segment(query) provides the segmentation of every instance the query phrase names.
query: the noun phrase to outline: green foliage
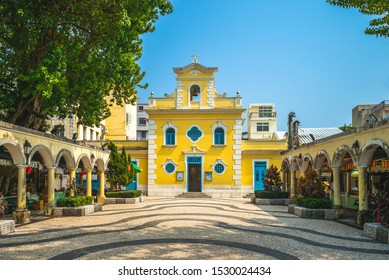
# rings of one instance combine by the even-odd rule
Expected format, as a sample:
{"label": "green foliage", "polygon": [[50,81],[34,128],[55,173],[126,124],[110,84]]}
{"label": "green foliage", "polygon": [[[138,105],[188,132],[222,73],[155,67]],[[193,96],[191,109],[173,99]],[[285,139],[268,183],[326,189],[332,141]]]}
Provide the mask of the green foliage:
{"label": "green foliage", "polygon": [[129,169],[131,157],[127,157],[126,152],[124,146],[120,154],[117,148],[114,143],[110,142],[107,147],[111,150],[110,159],[107,171],[105,172],[107,179],[111,185],[111,190],[117,189],[121,186],[125,186],[131,183],[134,179],[134,172],[131,167]]}
{"label": "green foliage", "polygon": [[371,194],[370,197],[373,201],[376,207],[376,208],[373,213],[373,217],[376,222],[378,222],[387,227],[389,227],[389,180],[386,180],[383,184],[378,187],[375,193]]}
{"label": "green foliage", "polygon": [[77,196],[73,197],[65,197],[61,198],[56,201],[56,206],[59,207],[77,207],[82,206],[89,205],[93,203],[93,197],[89,196]]}
{"label": "green foliage", "polygon": [[289,198],[289,192],[277,191],[268,191],[259,190],[255,191],[255,197],[258,198],[275,198],[284,199]]}
{"label": "green foliage", "polygon": [[138,197],[142,195],[142,191],[138,190],[130,190],[126,191],[123,191],[107,192],[106,195],[107,198],[133,198]]}
{"label": "green foliage", "polygon": [[57,1],[1,0],[0,5],[0,120],[35,129],[45,129],[45,119],[55,115],[61,118],[72,115],[77,115],[79,123],[91,126],[98,123],[109,115],[109,103],[116,102],[119,106],[136,100],[137,88],[145,88],[147,84],[141,85],[144,74],[137,62],[142,54],[142,42],[140,35],[151,32],[155,29],[153,25],[160,16],[172,12],[172,4],[167,0],[134,1],[130,0],[85,0],[81,1],[65,0]]}
{"label": "green foliage", "polygon": [[281,191],[282,187],[282,183],[281,179],[280,172],[276,166],[272,165],[267,169],[267,170],[263,180],[264,185],[264,189],[268,191]]}
{"label": "green foliage", "polygon": [[303,207],[313,209],[331,209],[332,207],[332,201],[328,199],[324,198],[319,198],[303,197],[299,196],[298,198],[297,196],[297,205]]}
{"label": "green foliage", "polygon": [[8,202],[4,199],[4,196],[2,192],[0,192],[0,219],[4,218],[5,213],[5,209],[6,210],[8,206]]}
{"label": "green foliage", "polygon": [[345,8],[357,8],[362,13],[367,15],[371,15],[382,16],[380,17],[376,17],[369,22],[370,27],[365,29],[365,33],[369,35],[375,35],[378,37],[389,37],[389,18],[388,14],[389,10],[389,5],[387,0],[327,0],[328,3]]}
{"label": "green foliage", "polygon": [[324,198],[325,197],[325,193],[324,188],[321,183],[320,179],[315,170],[313,170],[310,166],[305,173],[305,176],[298,179],[297,194],[304,197],[320,198]]}
{"label": "green foliage", "polygon": [[342,126],[338,128],[344,132],[349,130],[353,130],[357,128],[351,125],[347,125],[345,124]]}

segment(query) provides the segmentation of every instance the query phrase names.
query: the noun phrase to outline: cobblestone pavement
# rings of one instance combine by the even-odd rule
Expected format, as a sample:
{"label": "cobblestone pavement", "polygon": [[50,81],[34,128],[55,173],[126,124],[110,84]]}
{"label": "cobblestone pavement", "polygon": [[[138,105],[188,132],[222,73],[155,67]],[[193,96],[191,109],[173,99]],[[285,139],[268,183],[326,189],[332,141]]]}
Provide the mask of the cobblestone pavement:
{"label": "cobblestone pavement", "polygon": [[0,237],[0,260],[27,259],[39,260],[54,259],[66,260],[73,259],[105,260],[130,259],[179,259],[184,260],[207,259],[249,259],[286,260],[290,259],[369,260],[389,259],[389,244],[381,244],[363,236],[361,230],[332,221],[302,219],[288,213],[286,206],[260,206],[251,203],[249,199],[189,199],[167,198],[146,198],[145,202],[138,204],[104,205],[102,210],[89,216],[53,218],[17,227],[15,233]]}

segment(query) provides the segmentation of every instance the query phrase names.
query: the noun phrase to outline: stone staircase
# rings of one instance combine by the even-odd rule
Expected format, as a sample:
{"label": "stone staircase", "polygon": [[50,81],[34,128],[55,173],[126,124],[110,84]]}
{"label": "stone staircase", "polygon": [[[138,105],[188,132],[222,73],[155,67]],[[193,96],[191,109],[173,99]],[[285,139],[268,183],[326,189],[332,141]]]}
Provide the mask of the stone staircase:
{"label": "stone staircase", "polygon": [[200,192],[186,192],[188,193],[183,193],[175,197],[178,198],[210,198],[212,197],[208,195]]}

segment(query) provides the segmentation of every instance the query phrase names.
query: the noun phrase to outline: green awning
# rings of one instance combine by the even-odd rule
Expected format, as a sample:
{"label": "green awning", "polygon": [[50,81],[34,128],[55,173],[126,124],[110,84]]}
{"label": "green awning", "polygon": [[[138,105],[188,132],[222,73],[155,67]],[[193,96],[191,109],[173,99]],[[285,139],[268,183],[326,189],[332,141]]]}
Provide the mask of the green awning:
{"label": "green awning", "polygon": [[132,162],[131,164],[136,173],[139,173],[143,171],[138,167],[138,165],[136,163]]}

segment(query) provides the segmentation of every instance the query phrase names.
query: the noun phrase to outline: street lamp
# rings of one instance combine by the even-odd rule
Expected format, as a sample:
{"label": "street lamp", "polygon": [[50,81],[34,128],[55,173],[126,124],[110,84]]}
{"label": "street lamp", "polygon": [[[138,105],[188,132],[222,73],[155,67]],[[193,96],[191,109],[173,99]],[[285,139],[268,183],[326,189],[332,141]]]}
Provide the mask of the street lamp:
{"label": "street lamp", "polygon": [[30,153],[32,148],[32,147],[31,143],[27,140],[25,140],[24,145],[24,152],[27,157]]}
{"label": "street lamp", "polygon": [[359,143],[357,139],[353,144],[352,147],[353,150],[354,148],[354,152],[358,157],[359,153]]}

